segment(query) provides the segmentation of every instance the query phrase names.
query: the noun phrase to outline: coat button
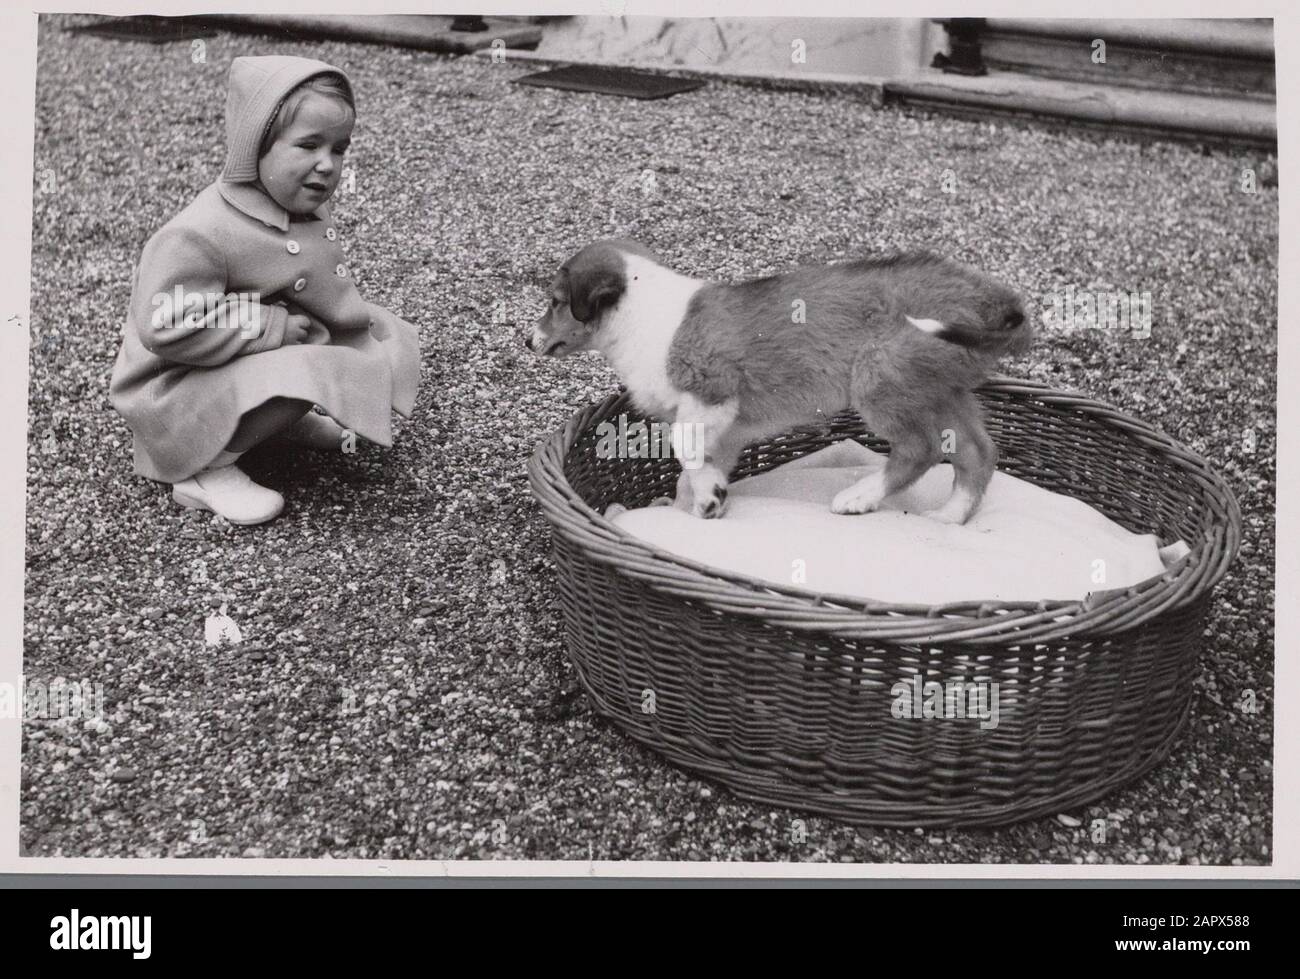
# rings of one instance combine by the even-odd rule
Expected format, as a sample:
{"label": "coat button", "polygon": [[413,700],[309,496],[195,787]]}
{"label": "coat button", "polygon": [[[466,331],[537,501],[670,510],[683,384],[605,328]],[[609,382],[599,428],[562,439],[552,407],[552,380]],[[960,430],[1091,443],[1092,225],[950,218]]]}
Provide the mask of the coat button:
{"label": "coat button", "polygon": [[333,227],[328,227],[325,232],[325,237],[331,241],[335,241],[337,237],[337,233]]}
{"label": "coat button", "polygon": [[304,278],[298,278],[293,285],[293,290],[296,292],[301,292],[305,287],[308,281]]}
{"label": "coat button", "polygon": [[291,239],[286,242],[286,248],[288,253],[296,255],[300,252],[300,244],[296,241]]}
{"label": "coat button", "polygon": [[345,265],[339,264],[336,268],[336,275],[340,277],[345,277],[348,275],[348,271]]}

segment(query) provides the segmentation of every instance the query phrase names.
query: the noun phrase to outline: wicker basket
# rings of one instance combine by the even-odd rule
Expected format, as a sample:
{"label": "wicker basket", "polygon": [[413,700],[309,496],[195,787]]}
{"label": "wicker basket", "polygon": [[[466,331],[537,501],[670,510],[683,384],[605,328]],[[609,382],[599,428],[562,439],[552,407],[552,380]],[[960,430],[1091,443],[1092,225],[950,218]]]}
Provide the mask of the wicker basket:
{"label": "wicker basket", "polygon": [[[559,591],[571,659],[598,711],[670,761],[724,784],[740,797],[860,824],[888,826],[991,825],[1057,813],[1101,797],[1164,759],[1186,719],[1211,589],[1226,571],[1239,545],[1242,519],[1231,492],[1206,462],[1140,421],[1080,395],[998,377],[979,391],[1002,471],[1085,501],[1128,529],[1190,544],[1191,553],[1158,577],[1080,602],[971,603],[936,606],[885,604],[773,585],[683,560],[629,535],[600,516],[612,501],[635,508],[674,491],[679,465],[674,459],[600,459],[595,451],[596,425],[624,414],[640,419],[624,393],[583,410],[537,449],[528,467],[532,489],[551,525]],[[894,717],[897,683],[914,679],[998,685],[999,724],[985,729],[977,720]],[[849,412],[818,431],[794,432],[746,450],[732,479],[753,475],[850,436],[872,448],[887,448]]]}

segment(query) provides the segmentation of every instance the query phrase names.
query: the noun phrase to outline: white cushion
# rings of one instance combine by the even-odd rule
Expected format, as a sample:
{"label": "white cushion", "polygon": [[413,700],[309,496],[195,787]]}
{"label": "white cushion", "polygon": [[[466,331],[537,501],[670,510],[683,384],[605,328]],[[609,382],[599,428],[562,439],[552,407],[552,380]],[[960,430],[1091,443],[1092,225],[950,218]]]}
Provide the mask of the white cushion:
{"label": "white cushion", "polygon": [[694,561],[751,577],[820,592],[898,603],[936,604],[981,600],[1002,601],[1081,600],[1091,592],[1127,587],[1165,570],[1156,536],[1129,532],[1079,500],[1046,490],[1001,472],[994,475],[981,507],[965,526],[946,525],[917,514],[941,505],[952,487],[952,468],[940,463],[909,489],[886,500],[880,511],[862,515],[836,515],[829,510],[831,499],[858,479],[885,466],[886,457],[847,439],[770,471],[731,483],[725,517],[705,521],[669,505],[626,510],[616,504],[606,513],[620,528],[662,549]]}

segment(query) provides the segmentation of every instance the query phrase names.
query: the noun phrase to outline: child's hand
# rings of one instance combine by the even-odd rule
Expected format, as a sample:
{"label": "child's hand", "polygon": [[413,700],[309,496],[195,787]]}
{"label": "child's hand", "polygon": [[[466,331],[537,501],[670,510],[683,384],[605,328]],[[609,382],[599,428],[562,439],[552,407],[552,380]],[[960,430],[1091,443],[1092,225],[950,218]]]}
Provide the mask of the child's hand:
{"label": "child's hand", "polygon": [[312,327],[312,321],[308,316],[292,313],[287,316],[283,345],[296,344],[301,344],[306,342]]}

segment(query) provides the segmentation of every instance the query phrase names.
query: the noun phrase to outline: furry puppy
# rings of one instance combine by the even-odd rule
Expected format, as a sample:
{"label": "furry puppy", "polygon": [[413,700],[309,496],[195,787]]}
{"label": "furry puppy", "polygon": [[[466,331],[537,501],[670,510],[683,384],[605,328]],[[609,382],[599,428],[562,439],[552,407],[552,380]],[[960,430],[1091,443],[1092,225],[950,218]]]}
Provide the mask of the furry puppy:
{"label": "furry puppy", "polygon": [[[674,443],[683,464],[677,500],[705,519],[723,514],[728,477],[745,445],[854,407],[871,430],[890,441],[891,452],[882,473],[867,477],[836,496],[831,509],[844,514],[870,512],[942,460],[952,462],[955,483],[949,500],[926,516],[949,523],[964,523],[977,508],[995,468],[996,448],[987,434],[972,390],[985,379],[999,356],[1026,350],[1032,332],[1020,299],[1010,288],[967,266],[925,252],[808,268],[737,284],[715,283],[683,276],[663,266],[646,247],[629,240],[601,240],[585,247],[563,264],[551,284],[550,308],[537,322],[525,345],[542,356],[565,356],[588,348],[601,352],[621,376],[638,408],[673,425]],[[696,444],[686,449],[688,426]]]}

